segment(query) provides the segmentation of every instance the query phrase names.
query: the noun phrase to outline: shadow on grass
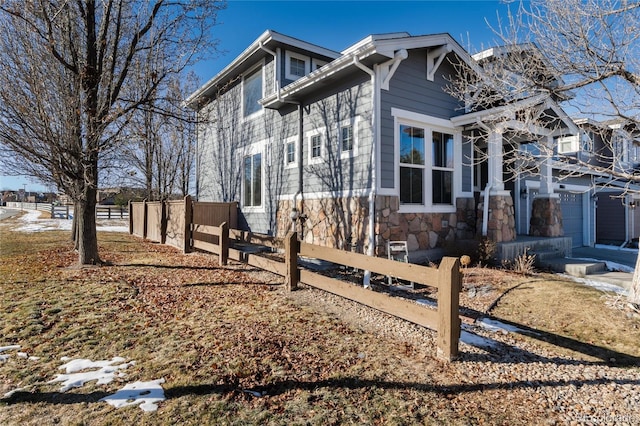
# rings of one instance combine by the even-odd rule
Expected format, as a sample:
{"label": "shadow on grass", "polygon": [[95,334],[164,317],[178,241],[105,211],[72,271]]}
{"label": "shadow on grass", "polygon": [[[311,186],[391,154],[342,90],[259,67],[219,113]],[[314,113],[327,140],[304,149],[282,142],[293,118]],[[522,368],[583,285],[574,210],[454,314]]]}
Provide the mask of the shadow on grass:
{"label": "shadow on grass", "polygon": [[[508,363],[521,363],[540,362],[562,364],[600,364],[623,367],[640,367],[640,357],[589,343],[554,333],[534,328],[504,319],[488,315],[482,312],[466,307],[460,307],[460,316],[472,322],[483,318],[494,320],[514,328],[510,333],[515,333],[556,346],[571,350],[600,360],[592,362],[567,359],[562,357],[544,358],[516,347],[505,344],[483,336],[477,336],[492,343],[493,347],[489,347],[482,345],[469,344],[487,350],[487,354],[461,353],[460,359],[466,361],[484,361]],[[422,297],[436,304],[437,300],[433,298]],[[468,330],[463,330],[474,335],[476,335]]]}
{"label": "shadow on grass", "polygon": [[633,380],[629,379],[611,379],[603,378],[587,380],[549,380],[545,381],[527,380],[508,382],[480,383],[449,385],[438,385],[427,383],[369,380],[350,377],[338,379],[329,379],[314,381],[305,381],[287,380],[263,386],[259,386],[249,389],[239,389],[231,385],[207,384],[172,387],[165,390],[165,396],[169,399],[192,395],[222,394],[237,391],[253,393],[266,396],[277,396],[295,390],[313,391],[321,388],[354,390],[375,388],[389,390],[411,390],[432,393],[443,396],[487,391],[488,390],[537,389],[543,387],[560,387],[574,385],[578,387],[582,386],[611,384],[624,385],[640,385],[640,379]]}
{"label": "shadow on grass", "polygon": [[43,392],[37,392],[17,391],[8,398],[4,399],[0,399],[1,403],[9,404],[30,403],[45,403],[55,405],[62,405],[82,403],[95,403],[100,401],[98,400],[113,394],[112,392],[95,391],[87,394],[77,393]]}
{"label": "shadow on grass", "polygon": [[[278,396],[294,390],[314,391],[320,389],[349,390],[369,389],[373,388],[404,391],[409,390],[432,393],[441,396],[450,396],[468,393],[496,390],[531,389],[560,387],[573,385],[577,387],[612,384],[621,385],[640,385],[640,379],[609,379],[604,377],[596,379],[544,380],[523,380],[507,382],[493,382],[447,385],[441,385],[426,383],[371,380],[351,377],[310,381],[285,380],[262,386],[258,386],[248,389],[241,389],[235,384],[203,384],[169,387],[164,392],[166,399],[173,399],[188,396],[197,396],[219,394],[221,395],[236,392],[249,395],[266,397]],[[111,393],[97,391],[86,394],[50,392],[27,392],[21,391],[13,394],[10,398],[1,401],[6,404],[33,403],[45,403],[54,405],[84,403],[96,403]]]}

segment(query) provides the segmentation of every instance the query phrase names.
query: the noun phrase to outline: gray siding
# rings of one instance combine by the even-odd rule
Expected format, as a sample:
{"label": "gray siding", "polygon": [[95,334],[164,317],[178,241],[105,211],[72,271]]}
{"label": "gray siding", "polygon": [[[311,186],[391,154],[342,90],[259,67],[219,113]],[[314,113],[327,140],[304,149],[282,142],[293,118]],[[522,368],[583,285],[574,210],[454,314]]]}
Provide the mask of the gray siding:
{"label": "gray siding", "polygon": [[[304,167],[304,192],[310,193],[325,192],[333,193],[363,190],[370,187],[371,122],[371,100],[372,92],[369,78],[363,73],[352,80],[341,84],[332,88],[328,88],[322,98],[314,100],[305,108],[304,127],[303,161]],[[355,156],[344,157],[341,155],[339,126],[357,118],[354,129],[354,137],[356,141]],[[321,132],[324,141],[322,161],[316,164],[309,164],[310,151],[309,134]]]}
{"label": "gray siding", "polygon": [[394,158],[394,120],[391,114],[391,108],[398,108],[443,119],[448,119],[462,113],[458,100],[445,93],[443,89],[448,83],[447,78],[455,72],[445,58],[436,74],[433,82],[427,79],[426,50],[413,50],[409,52],[409,57],[401,63],[390,82],[390,91],[381,91],[381,166],[380,183],[382,188],[394,188],[396,158]]}
{"label": "gray siding", "polygon": [[[298,137],[299,113],[296,105],[286,106],[279,111],[267,110],[249,118],[243,118],[241,109],[242,85],[238,83],[221,96],[200,110],[200,123],[198,127],[198,193],[200,201],[239,201],[241,210],[239,225],[256,232],[275,233],[277,205],[280,199],[292,197],[298,189],[298,167],[285,167],[285,140]],[[303,111],[303,160],[304,192],[334,193],[363,190],[370,187],[371,121],[371,87],[369,77],[363,74],[356,74],[352,80],[342,81],[332,86],[324,86],[322,95],[310,101]],[[242,207],[242,158],[257,149],[262,152],[263,178],[262,207],[255,210]],[[338,143],[339,125],[356,117],[358,121],[354,133],[357,143],[357,156],[341,157]],[[324,160],[317,164],[309,165],[309,146],[307,133],[322,128],[327,144],[324,148]],[[267,61],[264,70],[265,93],[269,93],[273,81],[274,61]]]}

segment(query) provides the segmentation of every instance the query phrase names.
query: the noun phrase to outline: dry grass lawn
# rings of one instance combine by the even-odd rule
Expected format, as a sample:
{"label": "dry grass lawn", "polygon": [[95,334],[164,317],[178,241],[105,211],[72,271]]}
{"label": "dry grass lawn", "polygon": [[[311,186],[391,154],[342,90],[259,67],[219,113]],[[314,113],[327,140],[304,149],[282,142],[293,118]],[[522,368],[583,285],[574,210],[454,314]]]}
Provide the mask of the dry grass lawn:
{"label": "dry grass lawn", "polygon": [[[461,366],[476,355],[463,353],[460,363],[444,364],[434,359],[433,332],[424,331],[424,345],[359,325],[357,318],[344,319],[333,310],[289,296],[273,276],[238,264],[220,267],[213,256],[197,253],[185,255],[172,248],[146,242],[125,234],[99,233],[101,255],[114,266],[77,268],[67,233],[54,231],[28,234],[9,231],[10,221],[0,222],[0,346],[17,345],[37,361],[12,355],[0,365],[0,396],[19,388],[11,397],[0,400],[0,424],[17,425],[55,424],[417,424],[530,424],[553,415],[548,406],[531,404],[527,386],[513,394],[509,382],[472,383]],[[606,305],[597,291],[557,280],[506,275],[489,277],[482,269],[469,276],[462,299],[472,303],[475,310],[487,309],[503,291],[524,282],[502,298],[492,312],[497,317],[587,344],[570,350],[570,355],[590,359],[594,356],[574,351],[596,346],[640,358],[638,320]],[[136,363],[107,386],[91,382],[61,394],[58,383],[47,383],[58,375],[62,356],[102,361],[119,356]],[[135,380],[147,381],[163,378],[166,399],[155,413],[146,413],[136,407],[117,409],[99,400]],[[468,289],[475,286],[484,292],[469,299]],[[520,403],[509,401],[510,394],[524,399]],[[551,342],[551,348],[566,351]]]}

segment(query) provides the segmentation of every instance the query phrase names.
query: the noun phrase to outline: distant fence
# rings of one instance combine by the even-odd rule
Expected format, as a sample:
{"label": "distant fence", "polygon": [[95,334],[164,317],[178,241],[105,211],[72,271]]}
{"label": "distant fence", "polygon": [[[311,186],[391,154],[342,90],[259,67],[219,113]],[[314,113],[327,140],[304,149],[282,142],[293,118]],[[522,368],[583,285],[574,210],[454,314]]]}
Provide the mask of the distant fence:
{"label": "distant fence", "polygon": [[[205,226],[219,226],[223,221],[237,227],[237,202],[225,203],[197,202],[187,195],[184,200],[157,202],[130,202],[129,207],[129,229],[131,234],[159,243],[171,245],[184,251],[189,251],[192,244],[191,238],[192,232],[191,227],[194,222]],[[206,242],[216,243],[217,239],[210,235],[200,235]]]}
{"label": "distant fence", "polygon": [[[6,207],[18,209],[43,211],[50,213],[51,218],[66,219],[70,219],[73,214],[73,206],[67,205],[57,205],[53,203],[39,203],[17,202],[7,202]],[[108,205],[96,205],[96,218],[101,219],[125,219],[129,217],[128,209],[120,206]]]}
{"label": "distant fence", "polygon": [[[288,290],[294,290],[301,283],[338,295],[414,323],[437,331],[437,357],[450,361],[457,356],[460,333],[459,294],[462,285],[459,259],[445,257],[438,268],[428,267],[406,263],[300,242],[294,232],[284,239],[235,229],[237,225],[237,203],[196,203],[186,196],[185,201],[157,203],[130,203],[130,232],[135,235],[177,247],[187,252],[197,249],[218,255],[220,265],[226,265],[229,259],[240,262],[283,276]],[[437,288],[437,309],[431,309],[409,300],[373,291],[312,270],[303,266],[311,259],[371,272]]]}

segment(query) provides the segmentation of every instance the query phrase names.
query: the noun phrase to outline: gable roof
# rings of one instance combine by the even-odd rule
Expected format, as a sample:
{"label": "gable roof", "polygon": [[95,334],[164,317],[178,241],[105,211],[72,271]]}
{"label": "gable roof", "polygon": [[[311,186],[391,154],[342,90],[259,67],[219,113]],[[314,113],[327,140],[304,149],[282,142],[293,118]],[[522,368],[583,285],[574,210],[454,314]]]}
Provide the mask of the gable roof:
{"label": "gable roof", "polygon": [[285,45],[316,54],[331,60],[340,56],[339,52],[328,49],[282,34],[272,30],[267,30],[230,63],[217,74],[186,99],[185,104],[192,107],[200,98],[210,96],[218,85],[231,79],[256,63],[257,59],[268,54],[263,48],[272,48],[278,45]]}
{"label": "gable roof", "polygon": [[405,32],[398,33],[370,35],[342,51],[340,56],[324,66],[269,95],[261,100],[264,107],[277,108],[288,102],[297,103],[297,99],[314,90],[319,82],[327,83],[344,75],[358,70],[359,64],[371,67],[375,64],[386,62],[394,59],[399,52],[415,49],[427,49],[445,47],[445,53],[453,52],[460,58],[475,69],[476,65],[467,52],[447,33],[418,36],[412,36]]}
{"label": "gable roof", "polygon": [[341,52],[337,52],[284,35],[271,30],[267,30],[227,66],[195,92],[185,102],[186,106],[197,107],[198,100],[213,96],[216,87],[241,73],[256,63],[258,59],[268,54],[266,48],[270,50],[277,46],[284,46],[296,48],[327,58],[327,64],[266,96],[261,102],[265,107],[277,108],[289,102],[296,103],[296,99],[317,88],[315,84],[321,81],[325,83],[358,70],[358,63],[370,67],[374,64],[392,60],[399,51],[415,49],[433,49],[445,46],[445,53],[453,52],[463,61],[476,70],[477,66],[469,54],[447,33],[417,36],[404,32],[370,35],[350,46]]}

